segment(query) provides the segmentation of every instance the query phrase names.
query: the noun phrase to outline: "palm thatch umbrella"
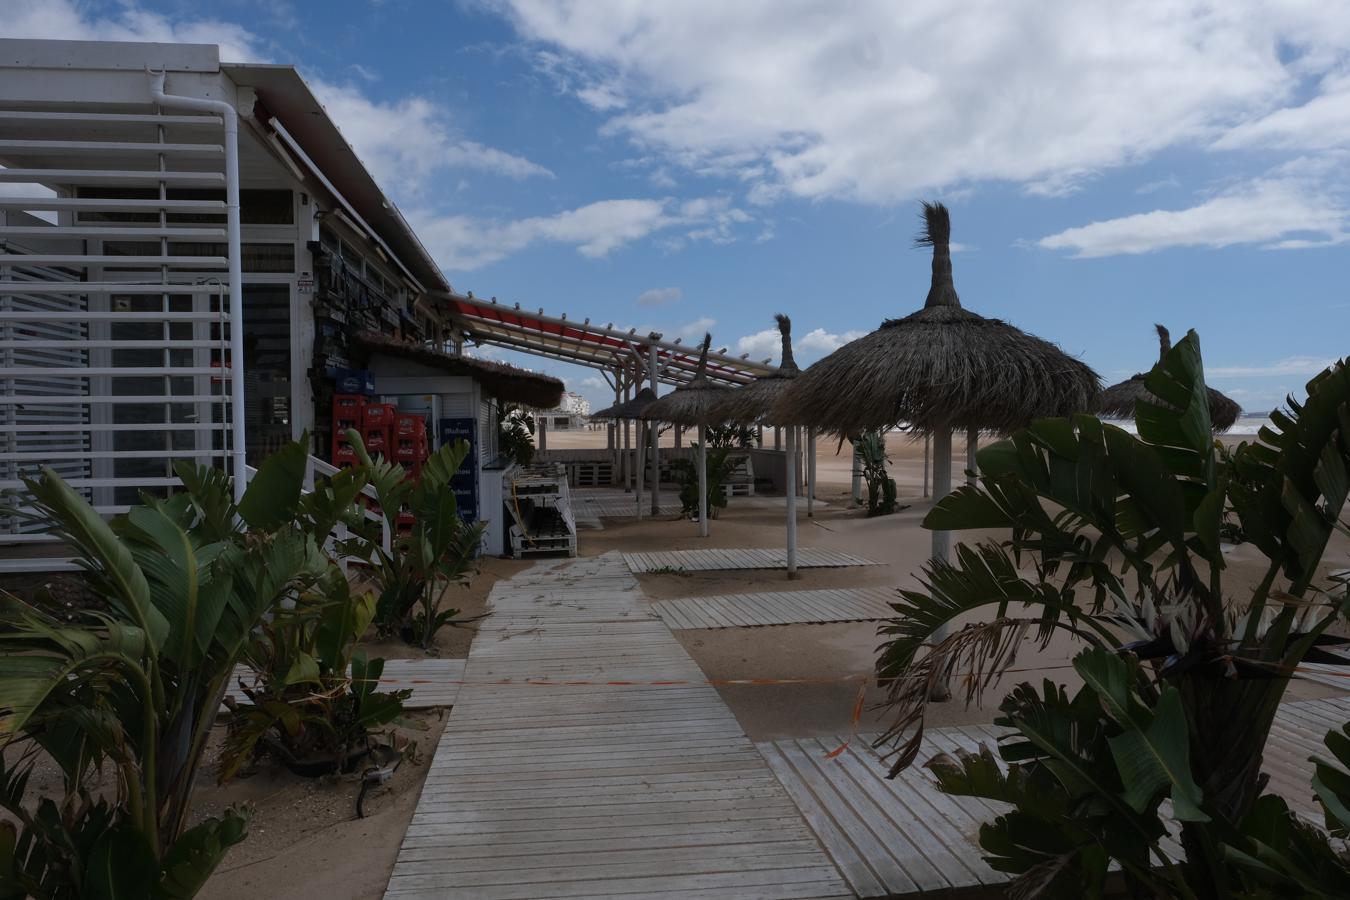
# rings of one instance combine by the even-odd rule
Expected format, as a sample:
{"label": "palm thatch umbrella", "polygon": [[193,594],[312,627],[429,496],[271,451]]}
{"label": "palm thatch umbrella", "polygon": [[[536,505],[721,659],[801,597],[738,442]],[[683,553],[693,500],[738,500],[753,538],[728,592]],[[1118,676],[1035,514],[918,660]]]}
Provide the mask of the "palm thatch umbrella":
{"label": "palm thatch umbrella", "polygon": [[784,397],[793,380],[802,373],[795,362],[791,341],[791,322],[788,316],[781,313],[774,315],[783,341],[779,367],[774,371],[761,376],[746,386],[726,391],[718,412],[724,421],[740,424],[773,425],[787,424],[786,475],[786,502],[787,528],[786,566],[789,579],[796,577],[796,481],[797,443],[796,428],[789,423],[779,422],[774,416],[774,409]]}
{"label": "palm thatch umbrella", "polygon": [[[951,490],[951,437],[953,428],[967,429],[972,440],[980,430],[1007,433],[1039,417],[1065,415],[1093,408],[1101,386],[1095,371],[1051,344],[1000,320],[986,318],[962,308],[952,277],[949,212],[942,204],[923,203],[924,228],[916,243],[933,249],[931,284],[923,308],[903,318],[887,320],[875,331],[836,350],[796,378],[775,411],[776,417],[848,436],[905,422],[913,432],[933,435],[935,459],[933,494],[936,503]],[[950,557],[950,533],[933,532],[932,556],[945,561]]]}
{"label": "palm thatch umbrella", "polygon": [[729,389],[725,386],[711,382],[706,375],[707,356],[711,340],[710,334],[705,334],[695,374],[691,381],[654,402],[645,410],[644,417],[649,421],[661,421],[677,425],[698,427],[699,510],[700,536],[708,536],[706,461],[707,426],[724,421],[719,410],[720,405]]}
{"label": "palm thatch umbrella", "polygon": [[[1146,373],[1137,373],[1129,379],[1106,389],[1101,394],[1098,409],[1102,414],[1112,417],[1134,419],[1136,402],[1140,400],[1156,404],[1163,404],[1161,400],[1146,390],[1145,383]],[[1207,388],[1209,409],[1213,430],[1217,433],[1228,431],[1243,412],[1237,403],[1213,388]],[[1156,327],[1160,342],[1159,362],[1171,348],[1169,329],[1158,323]]]}

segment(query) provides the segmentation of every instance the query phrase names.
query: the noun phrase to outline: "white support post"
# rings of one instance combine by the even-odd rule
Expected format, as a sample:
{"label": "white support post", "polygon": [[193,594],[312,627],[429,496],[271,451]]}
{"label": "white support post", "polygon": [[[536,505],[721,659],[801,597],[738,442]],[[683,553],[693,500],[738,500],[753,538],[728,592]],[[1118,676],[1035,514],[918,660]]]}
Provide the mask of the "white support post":
{"label": "white support post", "polygon": [[806,472],[807,515],[812,518],[814,514],[813,507],[816,489],[816,434],[814,429],[807,427],[807,449]]}
{"label": "white support post", "polygon": [[922,497],[928,497],[930,492],[929,487],[930,465],[930,447],[931,437],[925,434],[924,441],[923,470],[923,486]]}
{"label": "white support post", "polygon": [[861,505],[862,501],[862,461],[856,445],[854,443],[852,454],[852,466],[851,499],[855,505]]}
{"label": "white support post", "polygon": [[[651,500],[651,513],[654,517],[659,514],[660,498],[659,437],[658,423],[654,422],[648,423],[651,446],[651,482],[650,486]],[[649,345],[649,361],[650,387],[654,395],[658,392],[658,355],[656,346],[654,342]]]}
{"label": "white support post", "polygon": [[221,116],[224,132],[227,247],[230,323],[231,446],[233,491],[235,502],[240,501],[246,488],[246,458],[244,352],[244,320],[242,290],[241,232],[238,145],[238,115],[233,105],[224,101],[170,95],[165,92],[165,72],[150,72],[151,95],[160,106],[211,112]]}
{"label": "white support post", "polygon": [[644,441],[646,430],[642,423],[635,422],[635,433],[636,451],[634,455],[636,463],[635,506],[636,518],[640,523],[643,518],[643,488],[645,469]]}
{"label": "white support post", "polygon": [[709,531],[707,497],[707,486],[706,447],[707,439],[706,426],[699,425],[698,430],[699,520],[700,537],[709,537]]}
{"label": "white support post", "polygon": [[796,550],[797,536],[796,507],[796,487],[797,483],[796,460],[796,427],[788,427],[787,432],[786,471],[786,559],[787,577],[794,580],[797,576]]}
{"label": "white support post", "polygon": [[977,428],[971,427],[967,433],[967,453],[966,468],[968,473],[967,478],[967,485],[975,486],[977,479],[977,456],[979,441],[979,432]]}
{"label": "white support post", "polygon": [[[934,468],[933,473],[933,492],[935,504],[951,492],[952,429],[944,425],[933,433]],[[932,531],[932,559],[949,562],[951,554],[951,531]],[[934,685],[929,698],[938,701],[949,700],[951,695],[949,687],[945,681]],[[949,632],[948,626],[944,625],[934,631],[930,641],[935,644],[945,639]]]}

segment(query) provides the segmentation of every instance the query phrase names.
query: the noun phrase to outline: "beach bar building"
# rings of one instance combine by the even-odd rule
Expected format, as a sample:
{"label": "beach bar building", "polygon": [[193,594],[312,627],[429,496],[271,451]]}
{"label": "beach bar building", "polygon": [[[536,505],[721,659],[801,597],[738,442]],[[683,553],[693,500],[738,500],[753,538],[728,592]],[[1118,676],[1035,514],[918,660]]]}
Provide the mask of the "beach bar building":
{"label": "beach bar building", "polygon": [[[490,521],[501,518],[491,496],[497,462],[495,411],[503,402],[556,406],[563,389],[559,380],[502,364],[457,356],[464,343],[447,303],[452,287],[292,66],[222,63],[214,45],[0,40],[0,491],[19,488],[22,474],[50,465],[102,513],[122,512],[143,490],[161,494],[177,482],[172,466],[179,460],[211,462],[239,474],[285,442],[311,433],[316,467],[331,462],[345,423],[333,411],[343,395],[424,417],[431,445],[455,436],[469,438],[475,450],[464,493],[474,515]],[[51,570],[61,551],[19,517],[0,518],[0,571]],[[501,552],[500,528],[490,532],[488,552]]]}

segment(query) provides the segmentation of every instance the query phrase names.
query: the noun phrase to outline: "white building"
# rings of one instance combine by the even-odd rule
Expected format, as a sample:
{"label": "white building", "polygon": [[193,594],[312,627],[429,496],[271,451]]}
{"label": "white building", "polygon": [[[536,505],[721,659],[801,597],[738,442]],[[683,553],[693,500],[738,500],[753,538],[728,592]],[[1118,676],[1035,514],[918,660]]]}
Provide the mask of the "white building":
{"label": "white building", "polygon": [[[460,346],[460,335],[443,305],[452,288],[393,204],[379,189],[293,66],[222,63],[212,45],[0,40],[0,348],[0,489],[19,488],[21,475],[49,464],[104,514],[122,512],[144,490],[161,493],[177,483],[172,466],[179,460],[214,461],[236,472],[308,430],[314,437],[314,454],[327,459],[332,445],[332,396],[340,369],[371,370],[377,396],[427,416],[434,441],[446,422],[474,439],[476,458],[471,477],[477,515],[500,519],[500,477],[483,476],[496,462],[495,406],[504,400],[542,407],[557,403],[561,382],[500,364],[457,358],[438,349]],[[40,536],[22,518],[0,518],[0,571],[52,568]],[[486,549],[501,551],[500,533]]]}

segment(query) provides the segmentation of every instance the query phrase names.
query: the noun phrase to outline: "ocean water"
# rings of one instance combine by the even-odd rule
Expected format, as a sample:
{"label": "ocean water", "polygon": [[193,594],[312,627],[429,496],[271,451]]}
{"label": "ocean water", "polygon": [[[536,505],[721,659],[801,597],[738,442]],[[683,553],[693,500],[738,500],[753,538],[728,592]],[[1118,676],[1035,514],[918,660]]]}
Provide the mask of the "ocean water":
{"label": "ocean water", "polygon": [[[1258,434],[1260,428],[1271,424],[1268,415],[1260,415],[1258,416],[1243,416],[1223,435],[1227,437],[1253,437]],[[1133,420],[1110,420],[1115,424],[1132,433],[1137,433],[1136,425]]]}

